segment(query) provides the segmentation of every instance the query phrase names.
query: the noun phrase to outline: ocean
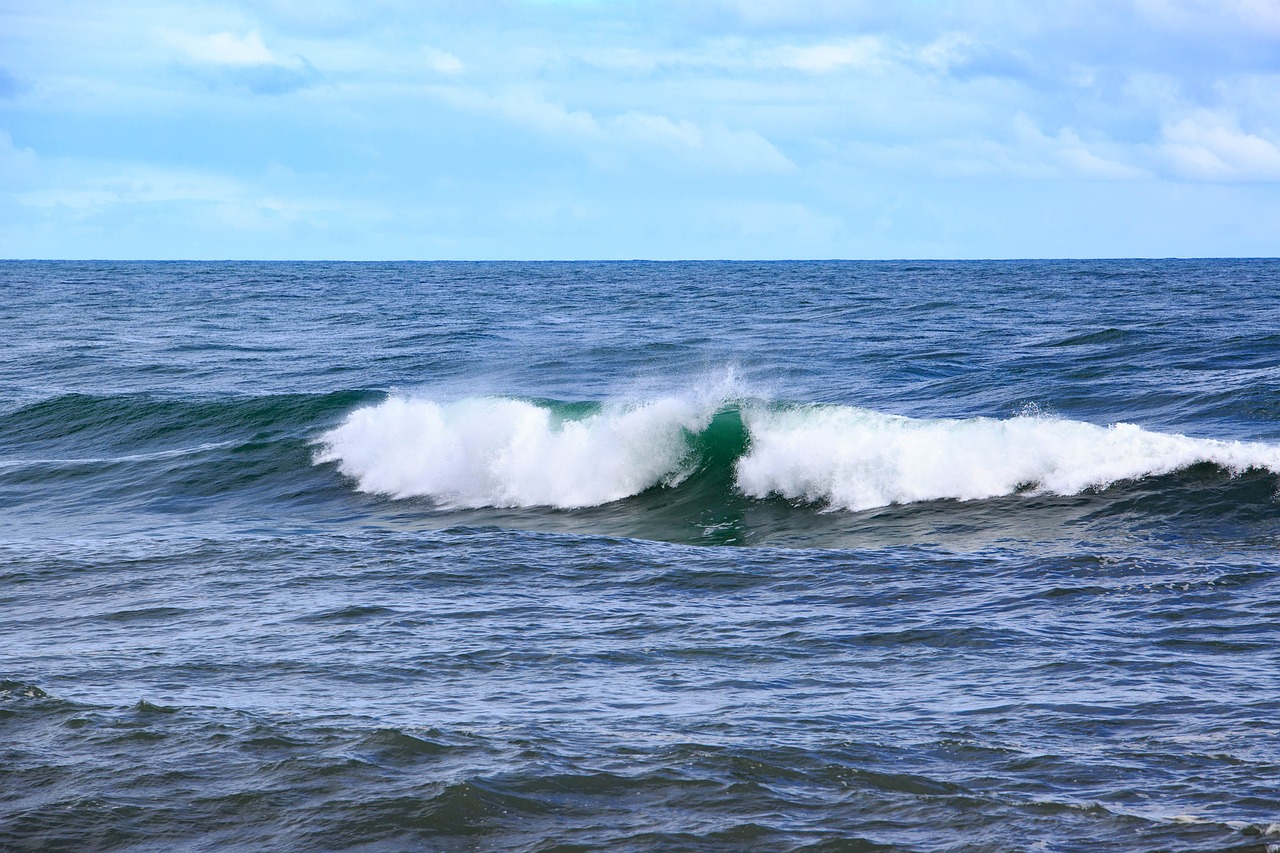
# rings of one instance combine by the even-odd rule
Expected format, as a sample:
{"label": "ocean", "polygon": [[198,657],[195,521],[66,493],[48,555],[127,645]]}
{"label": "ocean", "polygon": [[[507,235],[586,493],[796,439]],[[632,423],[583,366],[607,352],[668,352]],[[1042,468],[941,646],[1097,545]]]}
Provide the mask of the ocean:
{"label": "ocean", "polygon": [[1278,851],[1280,836],[1280,260],[955,261],[951,262],[591,262],[497,263],[0,262],[0,849],[17,851],[332,850]]}

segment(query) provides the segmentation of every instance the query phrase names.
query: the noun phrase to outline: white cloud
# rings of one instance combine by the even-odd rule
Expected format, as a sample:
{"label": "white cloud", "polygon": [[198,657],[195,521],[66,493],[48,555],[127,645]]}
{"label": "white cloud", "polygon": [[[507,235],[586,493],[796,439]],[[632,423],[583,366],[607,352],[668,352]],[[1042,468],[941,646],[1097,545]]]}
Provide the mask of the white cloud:
{"label": "white cloud", "polygon": [[690,165],[722,172],[785,173],[796,171],[796,166],[771,143],[754,130],[733,130],[717,124],[710,124],[704,127],[687,120],[676,121],[664,116],[629,111],[617,117],[610,125],[618,141],[643,146],[650,149],[668,152],[680,158]]}
{"label": "white cloud", "polygon": [[15,145],[11,136],[6,132],[0,129],[0,185],[18,185],[29,182],[35,177],[38,164],[37,155],[32,148],[21,148]]}
{"label": "white cloud", "polygon": [[919,51],[919,57],[924,64],[943,71],[960,62],[972,51],[974,44],[974,39],[969,35],[962,33],[948,33],[923,46]]}
{"label": "white cloud", "polygon": [[795,165],[764,137],[752,129],[731,129],[717,122],[700,123],[632,110],[602,121],[588,110],[575,110],[548,99],[535,87],[517,87],[493,95],[473,88],[452,86],[429,89],[438,97],[458,109],[501,118],[559,142],[581,148],[596,165],[611,166],[625,160],[640,160],[655,165],[694,167],[714,172],[782,173],[795,171]]}
{"label": "white cloud", "polygon": [[432,47],[425,47],[422,52],[423,57],[428,67],[435,72],[448,75],[455,75],[464,72],[464,66],[461,60],[454,54]]}
{"label": "white cloud", "polygon": [[1070,126],[1048,134],[1025,113],[1015,116],[1012,135],[1001,139],[987,135],[886,144],[858,143],[847,148],[851,161],[865,168],[976,176],[1001,174],[1026,178],[1072,177],[1108,181],[1151,180],[1159,175],[1180,180],[1233,182],[1280,181],[1280,140],[1268,135],[1243,131],[1233,116],[1200,109],[1164,124],[1157,142],[1121,143],[1097,136],[1086,138]]}
{"label": "white cloud", "polygon": [[703,228],[711,231],[711,253],[714,257],[717,241],[726,240],[730,245],[750,247],[744,256],[741,248],[736,249],[740,257],[777,257],[787,253],[814,256],[839,256],[843,250],[840,239],[845,225],[839,217],[815,210],[807,205],[794,202],[748,199],[737,199],[729,202],[714,202],[700,206],[698,218]]}
{"label": "white cloud", "polygon": [[681,150],[702,147],[705,142],[704,134],[698,126],[688,121],[674,121],[664,116],[653,115],[636,112],[628,112],[615,119],[614,126],[625,136],[637,141],[672,150]]}
{"label": "white cloud", "polygon": [[686,64],[679,53],[644,50],[628,46],[608,45],[610,46],[588,46],[574,53],[574,58],[594,68],[609,71],[620,71],[628,73],[648,73],[661,66]]}
{"label": "white cloud", "polygon": [[1228,4],[1241,18],[1248,25],[1260,28],[1272,34],[1280,35],[1280,5],[1272,0],[1229,0]]}
{"label": "white cloud", "polygon": [[719,70],[738,74],[786,69],[817,75],[825,75],[847,70],[879,69],[889,62],[894,52],[882,39],[871,36],[860,36],[848,39],[800,44],[744,40],[740,38],[713,39],[698,46],[676,50],[647,51],[630,47],[621,48],[592,46],[568,52],[572,58],[602,70],[646,73],[661,69],[675,69],[684,71]]}
{"label": "white cloud", "polygon": [[1057,136],[1058,147],[1057,157],[1074,173],[1083,177],[1108,180],[1128,180],[1149,177],[1142,169],[1100,155],[1085,145],[1075,133],[1069,129],[1063,129]]}
{"label": "white cloud", "polygon": [[262,192],[243,182],[217,174],[187,169],[168,169],[143,165],[105,166],[101,164],[63,163],[60,168],[61,174],[49,186],[19,194],[16,199],[23,205],[75,221],[104,216],[127,215],[131,211],[180,205],[190,211],[188,215],[246,232],[285,227],[295,222],[308,220],[334,206],[308,200],[288,199]]}
{"label": "white cloud", "polygon": [[710,12],[726,15],[748,26],[761,27],[826,26],[861,22],[881,16],[878,4],[861,0],[807,0],[800,2],[792,0],[695,0],[674,0],[673,4],[690,12],[705,15]]}
{"label": "white cloud", "polygon": [[1145,17],[1167,28],[1191,31],[1203,30],[1206,26],[1216,30],[1225,26],[1243,27],[1252,30],[1280,36],[1280,5],[1273,0],[1137,0],[1136,7]]}
{"label": "white cloud", "polygon": [[1242,130],[1233,116],[1202,110],[1163,126],[1158,150],[1176,174],[1184,177],[1201,180],[1242,181],[1255,180],[1280,181],[1280,141]]}
{"label": "white cloud", "polygon": [[223,32],[202,36],[196,36],[167,30],[164,34],[167,40],[180,49],[190,61],[200,64],[239,66],[270,65],[288,65],[291,61],[279,59],[264,43],[258,30],[251,30],[242,37],[229,32]]}
{"label": "white cloud", "polygon": [[244,188],[236,181],[191,170],[168,170],[150,167],[136,166],[124,168],[108,176],[87,178],[83,180],[63,179],[62,185],[28,192],[19,197],[22,202],[33,207],[46,208],[62,207],[77,213],[88,215],[107,207],[123,204],[141,204],[180,201],[223,202],[236,199],[244,195]]}
{"label": "white cloud", "polygon": [[321,76],[306,59],[299,55],[280,55],[267,47],[259,31],[254,29],[241,36],[231,32],[221,32],[199,36],[172,30],[160,30],[163,39],[179,51],[183,63],[198,77],[211,84],[243,88],[259,94],[277,95],[306,88],[317,83]]}
{"label": "white cloud", "polygon": [[841,42],[816,44],[805,46],[786,46],[767,51],[762,55],[766,63],[814,74],[827,74],[850,68],[872,68],[885,64],[884,48],[880,40],[873,37],[861,37]]}
{"label": "white cloud", "polygon": [[1140,165],[1140,150],[1103,139],[1085,140],[1074,128],[1064,127],[1052,134],[1044,132],[1027,114],[1018,113],[1008,127],[986,134],[973,133],[929,139],[916,139],[892,143],[854,142],[837,155],[837,159],[858,172],[882,174],[920,174],[974,178],[1002,176],[1034,180],[1039,179],[1078,178],[1103,181],[1125,181],[1151,178],[1151,173]]}
{"label": "white cloud", "polygon": [[428,90],[449,105],[468,112],[499,117],[545,136],[576,143],[599,138],[602,134],[599,123],[590,112],[583,110],[570,110],[563,105],[549,100],[535,87],[529,86],[512,87],[493,94],[472,87],[452,86],[439,86]]}
{"label": "white cloud", "polygon": [[1147,177],[1147,173],[1141,169],[1123,162],[1124,150],[1118,146],[1110,146],[1112,150],[1102,153],[1103,143],[1092,146],[1085,143],[1074,129],[1065,126],[1053,135],[1045,134],[1026,114],[1018,114],[1014,125],[1016,137],[1031,157],[1040,159],[1048,166],[1058,172],[1091,179],[1123,180]]}

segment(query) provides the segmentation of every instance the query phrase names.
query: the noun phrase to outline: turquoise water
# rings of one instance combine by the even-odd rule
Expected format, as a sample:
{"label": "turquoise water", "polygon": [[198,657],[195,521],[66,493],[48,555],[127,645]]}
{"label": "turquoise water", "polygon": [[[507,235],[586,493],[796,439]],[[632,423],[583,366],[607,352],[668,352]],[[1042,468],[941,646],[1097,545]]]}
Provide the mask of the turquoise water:
{"label": "turquoise water", "polygon": [[336,264],[324,263],[0,263],[0,659],[0,847],[37,850],[281,849],[1266,850],[1280,846],[1280,502],[1280,261]]}

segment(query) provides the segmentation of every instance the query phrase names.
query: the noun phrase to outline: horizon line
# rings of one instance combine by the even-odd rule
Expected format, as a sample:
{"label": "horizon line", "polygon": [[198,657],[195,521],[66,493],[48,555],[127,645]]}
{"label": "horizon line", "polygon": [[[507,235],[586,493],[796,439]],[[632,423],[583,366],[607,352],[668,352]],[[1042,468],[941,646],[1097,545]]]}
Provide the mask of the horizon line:
{"label": "horizon line", "polygon": [[642,257],[574,258],[235,258],[223,257],[151,258],[131,257],[68,258],[24,257],[0,258],[0,263],[334,263],[359,264],[504,263],[620,263],[870,263],[965,263],[988,262],[1010,263],[1027,262],[1125,261],[1280,260],[1280,255],[1268,256],[1231,255],[1163,256],[1082,256],[971,257],[889,257],[877,258],[811,257],[787,258],[646,258]]}

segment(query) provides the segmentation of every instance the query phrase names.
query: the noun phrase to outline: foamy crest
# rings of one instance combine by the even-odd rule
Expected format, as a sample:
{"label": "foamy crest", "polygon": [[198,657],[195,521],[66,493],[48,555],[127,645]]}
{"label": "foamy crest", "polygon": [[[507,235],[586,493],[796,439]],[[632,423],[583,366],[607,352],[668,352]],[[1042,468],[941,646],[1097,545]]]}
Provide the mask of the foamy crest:
{"label": "foamy crest", "polygon": [[447,506],[546,506],[569,508],[601,504],[631,496],[663,482],[675,482],[683,476],[689,450],[687,434],[705,428],[715,408],[670,398],[641,404],[608,406],[584,418],[564,420],[548,407],[510,398],[472,398],[446,403],[392,397],[381,404],[353,411],[342,424],[322,436],[317,462],[337,461],[340,471],[355,479],[363,491],[400,497],[427,496]]}
{"label": "foamy crest", "polygon": [[1261,467],[1280,473],[1280,447],[1268,444],[1216,441],[1147,431],[1127,423],[1108,427],[1048,417],[1026,416],[1009,419],[919,420],[842,406],[812,406],[788,409],[748,408],[744,415],[751,441],[749,452],[737,461],[737,481],[743,493],[757,498],[772,494],[853,510],[935,499],[968,500],[1008,495],[1022,488],[1065,495],[1126,480],[1173,472],[1201,462],[1211,462],[1235,472]]}

